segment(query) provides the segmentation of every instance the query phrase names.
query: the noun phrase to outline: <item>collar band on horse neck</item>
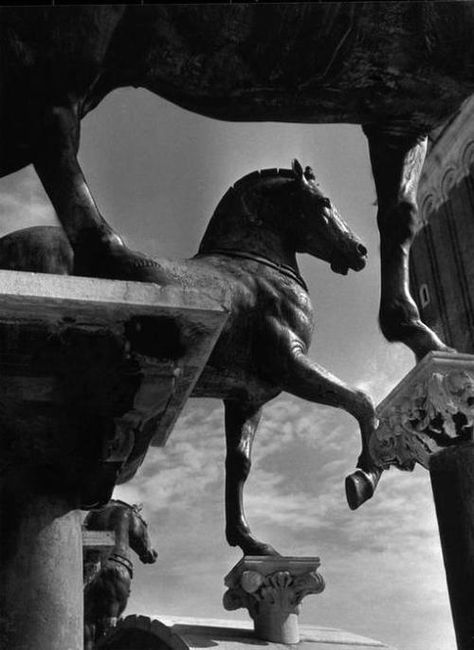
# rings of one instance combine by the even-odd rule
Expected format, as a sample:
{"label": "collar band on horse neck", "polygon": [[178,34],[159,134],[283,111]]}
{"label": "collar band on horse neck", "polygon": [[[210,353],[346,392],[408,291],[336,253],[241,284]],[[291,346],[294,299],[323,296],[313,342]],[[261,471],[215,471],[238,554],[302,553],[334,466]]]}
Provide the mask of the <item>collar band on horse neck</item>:
{"label": "collar band on horse neck", "polygon": [[108,557],[109,561],[113,561],[119,564],[128,570],[131,579],[133,579],[133,562],[124,556],[117,553],[113,553]]}
{"label": "collar band on horse neck", "polygon": [[307,293],[308,289],[306,282],[298,272],[290,266],[285,264],[277,263],[260,254],[255,254],[250,252],[246,252],[233,249],[210,249],[197,254],[196,257],[215,254],[252,260],[273,269],[297,282]]}

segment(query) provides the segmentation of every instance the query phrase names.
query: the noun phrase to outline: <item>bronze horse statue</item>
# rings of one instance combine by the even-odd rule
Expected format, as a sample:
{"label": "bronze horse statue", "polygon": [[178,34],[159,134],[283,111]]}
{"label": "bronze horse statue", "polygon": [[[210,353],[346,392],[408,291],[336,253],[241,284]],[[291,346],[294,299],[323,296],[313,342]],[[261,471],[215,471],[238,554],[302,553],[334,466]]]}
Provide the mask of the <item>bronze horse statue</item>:
{"label": "bronze horse statue", "polygon": [[191,111],[222,120],[361,124],[367,137],[378,200],[382,280],[380,324],[386,338],[405,342],[419,359],[428,352],[447,348],[422,321],[408,288],[408,254],[418,226],[416,192],[426,150],[426,135],[455,111],[474,90],[474,4],[470,2],[335,2],[209,5],[81,6],[7,7],[0,9],[0,175],[5,175],[33,163],[75,251],[76,274],[140,280],[147,276],[137,257],[103,219],[88,187],[77,159],[81,119],[117,87],[143,87]]}
{"label": "bronze horse statue", "polygon": [[[85,650],[92,650],[99,641],[116,626],[118,619],[125,610],[130,593],[131,582],[133,578],[133,563],[131,559],[131,551],[135,552],[143,563],[149,564],[156,562],[157,554],[152,545],[146,522],[141,515],[139,507],[119,500],[112,500],[103,507],[89,511],[84,521],[84,528],[99,531],[113,531],[115,535],[115,545],[106,559],[102,561],[98,570],[91,580],[86,583],[84,589],[84,606]],[[89,560],[86,556],[85,563]],[[93,555],[96,551],[90,551]]]}
{"label": "bronze horse statue", "polygon": [[[230,296],[230,314],[208,362],[193,391],[192,396],[224,399],[227,449],[226,468],[226,533],[229,544],[240,546],[246,555],[263,555],[276,553],[272,547],[257,540],[252,536],[244,515],[242,499],[243,487],[249,473],[251,448],[264,404],[284,391],[310,401],[342,408],[358,419],[362,437],[362,451],[356,472],[348,480],[348,498],[351,508],[372,496],[379,474],[371,462],[366,443],[376,423],[373,403],[363,392],[349,387],[307,357],[313,330],[313,311],[305,283],[299,273],[296,253],[306,253],[328,262],[334,271],[345,274],[351,269],[358,271],[365,266],[367,250],[346,225],[329,199],[322,194],[309,167],[304,171],[298,162],[294,160],[292,170],[269,169],[247,175],[230,188],[218,204],[195,257],[184,261],[141,259],[149,280],[160,285],[174,284],[195,287],[209,294],[217,286]],[[0,268],[60,273],[70,273],[75,267],[68,240],[61,229],[37,227],[18,231],[0,239]],[[128,460],[121,480],[131,478],[144,458],[150,440],[137,440]],[[44,256],[44,237],[56,243],[57,255],[52,244]]]}

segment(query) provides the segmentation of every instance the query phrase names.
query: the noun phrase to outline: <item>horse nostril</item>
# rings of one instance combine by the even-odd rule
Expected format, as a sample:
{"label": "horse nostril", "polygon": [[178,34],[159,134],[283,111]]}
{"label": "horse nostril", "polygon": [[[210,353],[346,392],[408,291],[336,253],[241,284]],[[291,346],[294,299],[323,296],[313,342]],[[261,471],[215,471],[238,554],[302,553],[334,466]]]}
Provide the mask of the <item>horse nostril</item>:
{"label": "horse nostril", "polygon": [[362,256],[366,256],[368,252],[366,248],[363,244],[358,244],[357,246],[357,250],[360,255]]}

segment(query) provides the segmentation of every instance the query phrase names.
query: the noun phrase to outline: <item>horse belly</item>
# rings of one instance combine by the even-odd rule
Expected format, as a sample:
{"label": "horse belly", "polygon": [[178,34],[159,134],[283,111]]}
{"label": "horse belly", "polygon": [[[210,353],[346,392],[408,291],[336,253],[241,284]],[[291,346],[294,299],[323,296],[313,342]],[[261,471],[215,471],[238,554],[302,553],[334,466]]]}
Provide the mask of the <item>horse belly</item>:
{"label": "horse belly", "polygon": [[160,18],[174,29],[163,29],[153,47],[153,67],[148,70],[146,87],[185,108],[213,118],[236,121],[272,121],[309,123],[395,121],[414,121],[425,130],[449,116],[474,89],[471,63],[474,59],[474,52],[457,58],[458,66],[450,65],[451,53],[449,45],[452,34],[443,27],[445,21],[466,33],[473,23],[471,11],[453,6],[433,10],[407,6],[414,3],[315,3],[281,7],[270,5],[251,6],[167,7]]}

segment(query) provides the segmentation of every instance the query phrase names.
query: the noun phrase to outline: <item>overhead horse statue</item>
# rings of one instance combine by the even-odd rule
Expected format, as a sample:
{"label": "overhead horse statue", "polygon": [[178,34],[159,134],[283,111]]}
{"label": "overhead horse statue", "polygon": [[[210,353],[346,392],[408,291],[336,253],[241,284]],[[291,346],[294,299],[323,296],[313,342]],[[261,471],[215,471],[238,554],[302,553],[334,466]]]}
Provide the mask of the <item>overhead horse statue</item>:
{"label": "overhead horse statue", "polygon": [[77,159],[81,120],[114,89],[126,86],[144,87],[187,109],[209,117],[226,120],[361,124],[368,140],[378,200],[382,280],[380,324],[387,339],[404,341],[420,359],[428,352],[447,348],[421,320],[408,288],[408,254],[417,226],[416,190],[426,151],[426,134],[449,117],[474,90],[474,2],[414,2],[322,3],[280,4],[97,6],[4,7],[0,11],[0,175],[7,175],[33,162],[75,252],[75,272],[79,274],[142,280],[147,278],[140,260],[103,219],[87,185]]}
{"label": "overhead horse statue", "polygon": [[[230,299],[229,316],[210,358],[191,395],[224,399],[227,452],[226,463],[226,533],[229,544],[240,547],[245,555],[265,555],[277,553],[271,546],[254,538],[245,517],[243,505],[243,488],[250,470],[252,445],[264,404],[284,391],[313,402],[342,408],[358,420],[362,439],[362,450],[356,471],[348,480],[348,497],[350,504],[371,497],[381,472],[372,465],[367,444],[376,422],[373,403],[363,392],[349,386],[309,359],[308,354],[313,332],[313,311],[305,282],[299,273],[296,253],[306,253],[326,261],[335,272],[346,274],[349,269],[360,270],[365,266],[367,250],[341,218],[331,201],[322,193],[309,166],[305,171],[296,160],[292,169],[269,169],[247,175],[230,188],[219,203],[209,224],[196,257],[183,261],[153,260],[142,257],[141,264],[149,280],[163,286],[170,285],[194,287],[209,294],[216,286],[221,296],[223,288]],[[70,273],[73,269],[73,256],[68,240],[60,228],[33,227],[15,232],[0,240],[0,268],[60,273]],[[143,460],[153,434],[150,430],[149,437],[137,440],[121,476],[122,481],[130,479]],[[48,254],[44,255],[44,238],[50,240]]]}

